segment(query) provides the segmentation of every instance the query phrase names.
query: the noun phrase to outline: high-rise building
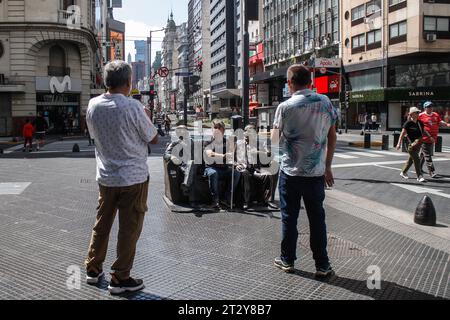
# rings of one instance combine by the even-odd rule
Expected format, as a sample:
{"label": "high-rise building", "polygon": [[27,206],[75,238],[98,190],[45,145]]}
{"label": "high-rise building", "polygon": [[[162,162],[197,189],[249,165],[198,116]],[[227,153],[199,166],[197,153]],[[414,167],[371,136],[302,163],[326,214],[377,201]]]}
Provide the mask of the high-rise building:
{"label": "high-rise building", "polygon": [[[289,98],[286,82],[287,69],[293,64],[302,63],[314,67],[314,86],[317,91],[328,95],[337,107],[339,103],[339,84],[341,63],[339,57],[339,2],[347,2],[335,0],[263,0],[263,12],[264,62],[265,72],[254,75],[250,81],[255,84],[264,84],[269,87],[263,89],[266,97],[268,92],[268,123],[272,122],[275,111],[279,103]],[[328,66],[325,71],[322,67],[323,63]]]}
{"label": "high-rise building", "polygon": [[240,9],[241,5],[239,0],[231,0],[227,1],[221,0],[212,0],[210,4],[211,60],[211,112],[213,116],[222,113],[229,113],[239,108],[241,94],[239,81],[241,66],[241,28]]}
{"label": "high-rise building", "polygon": [[343,85],[346,92],[348,112],[345,117],[350,128],[361,128],[365,113],[377,115],[382,129],[395,130],[401,128],[406,119],[407,112],[412,105],[421,108],[424,101],[433,99],[436,111],[441,114],[442,118],[448,120],[450,113],[450,45],[450,1],[426,0],[422,1],[402,0],[353,0],[341,2],[341,18],[342,58],[347,82]]}
{"label": "high-rise building", "polygon": [[138,85],[139,81],[144,80],[145,76],[145,62],[141,61],[136,61],[131,63],[133,73],[132,76],[132,88],[134,89],[138,89]]}
{"label": "high-rise building", "polygon": [[130,64],[131,66],[132,61],[132,57],[130,52],[128,55],[128,59],[127,60],[128,64]]}
{"label": "high-rise building", "polygon": [[210,13],[210,0],[190,0],[188,7],[189,48],[189,60],[191,68],[195,75],[200,76],[199,86],[199,90],[191,93],[190,104],[196,107],[201,106],[204,111],[210,113],[210,109],[211,65],[211,48]]}

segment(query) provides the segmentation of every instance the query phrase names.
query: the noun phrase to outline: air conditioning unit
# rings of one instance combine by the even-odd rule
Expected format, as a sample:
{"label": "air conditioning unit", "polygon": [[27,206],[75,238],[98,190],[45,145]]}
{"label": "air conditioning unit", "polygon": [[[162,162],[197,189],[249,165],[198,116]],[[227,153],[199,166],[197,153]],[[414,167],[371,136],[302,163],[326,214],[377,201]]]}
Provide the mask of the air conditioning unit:
{"label": "air conditioning unit", "polygon": [[426,41],[429,42],[435,42],[437,39],[437,35],[433,33],[428,33],[430,34],[426,34]]}

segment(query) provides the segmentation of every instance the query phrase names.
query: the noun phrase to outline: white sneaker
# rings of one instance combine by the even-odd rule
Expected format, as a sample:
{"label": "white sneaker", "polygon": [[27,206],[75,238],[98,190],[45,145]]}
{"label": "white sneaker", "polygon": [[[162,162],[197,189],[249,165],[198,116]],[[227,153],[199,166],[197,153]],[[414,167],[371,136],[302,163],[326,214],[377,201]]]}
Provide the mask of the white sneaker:
{"label": "white sneaker", "polygon": [[432,171],[430,173],[430,177],[434,179],[438,177],[438,174],[436,172]]}
{"label": "white sneaker", "polygon": [[408,174],[403,172],[402,173],[401,171],[400,176],[406,180],[410,179],[409,178]]}
{"label": "white sneaker", "polygon": [[423,183],[427,181],[422,177],[418,177],[417,181],[421,183]]}

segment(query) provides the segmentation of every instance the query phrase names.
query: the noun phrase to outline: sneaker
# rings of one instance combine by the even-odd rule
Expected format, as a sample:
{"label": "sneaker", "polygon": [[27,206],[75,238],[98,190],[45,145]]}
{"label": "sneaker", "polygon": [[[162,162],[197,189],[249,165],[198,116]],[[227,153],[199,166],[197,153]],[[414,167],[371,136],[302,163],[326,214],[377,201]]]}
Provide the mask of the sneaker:
{"label": "sneaker", "polygon": [[326,267],[328,268],[319,268],[316,270],[315,277],[318,278],[327,278],[335,275],[335,273],[331,266]]}
{"label": "sneaker", "polygon": [[403,172],[402,173],[401,171],[400,176],[406,180],[410,179],[409,178],[408,174]]}
{"label": "sneaker", "polygon": [[285,262],[279,257],[274,260],[274,265],[278,268],[282,270],[287,273],[294,273],[295,271],[295,269],[294,264],[290,264]]}
{"label": "sneaker", "polygon": [[417,181],[421,183],[423,183],[427,181],[421,176],[419,177],[418,177]]}
{"label": "sneaker", "polygon": [[98,272],[92,271],[87,271],[86,280],[87,284],[91,285],[95,285],[98,284],[101,278],[104,277],[104,272],[102,271]]}
{"label": "sneaker", "polygon": [[430,177],[434,179],[438,177],[438,174],[436,172],[432,171],[430,171]]}
{"label": "sneaker", "polygon": [[144,280],[138,279],[129,278],[126,280],[120,280],[116,277],[113,275],[109,286],[108,287],[109,292],[113,295],[124,294],[122,293],[129,292],[136,292],[141,290],[145,287],[143,281]]}

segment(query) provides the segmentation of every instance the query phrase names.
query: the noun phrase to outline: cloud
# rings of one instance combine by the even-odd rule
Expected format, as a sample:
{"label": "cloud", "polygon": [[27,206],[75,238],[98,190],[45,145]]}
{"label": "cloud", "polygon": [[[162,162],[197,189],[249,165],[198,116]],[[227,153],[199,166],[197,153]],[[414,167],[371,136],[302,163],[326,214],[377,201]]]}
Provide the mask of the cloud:
{"label": "cloud", "polygon": [[[126,27],[126,60],[128,57],[128,53],[131,53],[133,62],[136,53],[134,45],[134,40],[146,40],[150,33],[150,30],[158,30],[162,27],[152,26],[140,21],[130,20],[126,20],[122,22],[124,22]],[[152,58],[153,60],[157,51],[161,50],[161,46],[162,40],[164,36],[164,32],[156,32],[152,34]]]}

